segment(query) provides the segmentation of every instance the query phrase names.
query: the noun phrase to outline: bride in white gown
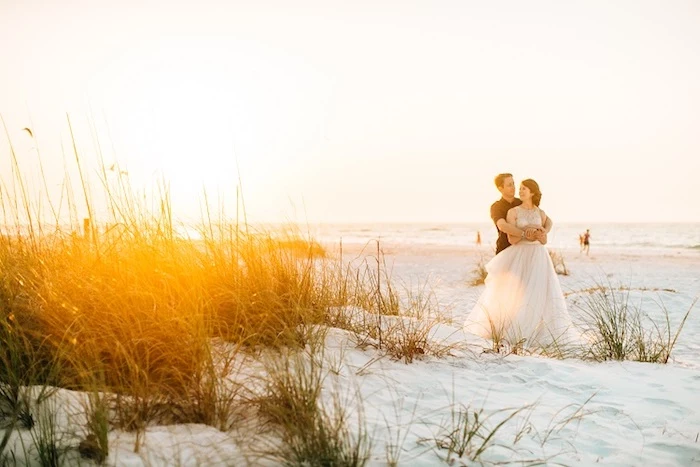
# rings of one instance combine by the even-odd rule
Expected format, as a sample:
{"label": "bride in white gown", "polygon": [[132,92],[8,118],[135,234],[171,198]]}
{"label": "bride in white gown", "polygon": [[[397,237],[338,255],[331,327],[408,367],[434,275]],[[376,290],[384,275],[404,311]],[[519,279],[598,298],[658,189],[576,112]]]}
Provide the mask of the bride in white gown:
{"label": "bride in white gown", "polygon": [[[576,337],[563,293],[547,249],[540,241],[508,237],[512,245],[499,253],[486,264],[485,289],[467,318],[465,325],[466,331],[494,341],[496,348],[505,342],[510,346],[531,349],[542,349],[552,345],[565,346],[572,344]],[[509,210],[506,220],[520,229],[540,228],[545,224],[546,214],[539,207],[541,193],[535,180],[525,180],[521,183],[519,194],[522,204]]]}

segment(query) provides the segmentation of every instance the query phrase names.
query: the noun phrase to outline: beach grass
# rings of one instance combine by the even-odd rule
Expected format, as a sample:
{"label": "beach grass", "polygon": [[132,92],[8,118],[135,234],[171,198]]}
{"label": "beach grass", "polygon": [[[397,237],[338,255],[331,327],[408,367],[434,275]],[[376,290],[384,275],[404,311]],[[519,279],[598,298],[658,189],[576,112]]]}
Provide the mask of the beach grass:
{"label": "beach grass", "polygon": [[[251,398],[263,419],[270,422],[271,428],[281,442],[274,442],[264,456],[289,465],[317,465],[362,466],[368,461],[371,449],[371,441],[364,422],[361,399],[356,391],[353,403],[348,401],[339,387],[329,384],[330,371],[325,365],[323,341],[319,340],[306,348],[268,354],[263,360],[266,374],[260,383],[261,390]],[[351,422],[352,416],[357,418],[356,427]],[[329,394],[324,398],[324,392]]]}
{"label": "beach grass", "polygon": [[580,357],[596,361],[617,360],[628,360],[651,363],[668,363],[674,348],[691,312],[699,299],[695,298],[677,323],[672,324],[669,312],[661,299],[654,302],[661,311],[661,318],[656,318],[644,310],[643,300],[635,301],[632,295],[633,290],[644,294],[648,289],[636,289],[627,285],[616,285],[601,279],[592,286],[579,291],[573,305],[580,317],[580,327],[587,344],[582,350]]}
{"label": "beach grass", "polygon": [[551,261],[556,273],[560,275],[568,276],[570,272],[567,266],[562,252],[550,249],[549,253]]}
{"label": "beach grass", "polygon": [[[240,222],[211,217],[208,205],[193,237],[181,234],[185,229],[173,217],[169,194],[165,187],[153,201],[145,204],[123,178],[115,184],[103,176],[98,191],[91,187],[75,147],[75,160],[80,176],[80,191],[65,186],[66,197],[51,206],[71,213],[68,223],[57,217],[46,222],[39,217],[41,201],[32,200],[10,141],[14,169],[13,191],[3,185],[0,196],[4,221],[0,239],[0,420],[5,428],[0,453],[6,459],[10,433],[20,428],[33,429],[41,457],[51,464],[64,454],[56,442],[52,414],[40,409],[42,400],[60,387],[88,394],[82,408],[87,420],[79,447],[80,455],[100,463],[110,455],[108,431],[117,429],[135,433],[134,451],[139,453],[147,426],[156,423],[203,423],[224,431],[232,429],[251,395],[233,378],[241,373],[241,356],[317,347],[325,334],[324,327],[339,324],[335,311],[361,306],[375,323],[363,332],[379,335],[380,348],[408,362],[427,352],[427,328],[412,326],[406,340],[397,335],[405,328],[396,326],[383,330],[382,318],[424,314],[426,304],[416,297],[404,311],[378,243],[375,258],[358,265],[328,254],[325,248],[293,226],[265,230]],[[302,458],[317,450],[334,450],[345,465],[362,465],[368,448],[366,432],[352,438],[343,424],[342,406],[330,413],[317,408],[304,427],[316,434],[308,442],[329,436],[321,445],[303,446],[296,437],[285,454]],[[93,202],[97,191],[108,201],[105,218],[99,219]],[[267,374],[272,385],[302,372],[285,373],[278,369]],[[80,219],[78,203],[83,203],[88,217]],[[38,398],[32,388],[41,388]]]}
{"label": "beach grass", "polygon": [[469,281],[469,285],[476,286],[484,284],[488,274],[486,267],[488,260],[482,253],[479,258],[474,267],[472,271],[471,277]]}

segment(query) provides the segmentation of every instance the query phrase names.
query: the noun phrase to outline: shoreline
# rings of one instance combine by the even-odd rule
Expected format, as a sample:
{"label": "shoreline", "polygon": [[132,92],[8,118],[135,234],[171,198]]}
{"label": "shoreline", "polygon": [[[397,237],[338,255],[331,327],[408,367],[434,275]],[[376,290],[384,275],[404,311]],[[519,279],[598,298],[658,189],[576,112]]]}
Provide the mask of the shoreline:
{"label": "shoreline", "polygon": [[[548,246],[549,250],[563,255],[567,261],[595,262],[600,260],[615,261],[634,259],[661,259],[676,262],[688,262],[700,265],[700,249],[651,248],[647,249],[634,248],[620,249],[602,247],[591,249],[591,253],[587,256],[579,251],[578,248],[558,248],[554,246]],[[451,257],[458,256],[484,258],[493,258],[495,248],[485,245],[479,247],[466,245],[454,245],[434,243],[407,243],[386,241],[380,240],[380,250],[387,256],[424,256],[433,257],[440,256]],[[377,247],[376,239],[362,243],[356,242],[342,242],[343,255],[354,254],[362,256],[376,255]],[[340,242],[317,242],[332,255],[338,254],[340,250]]]}

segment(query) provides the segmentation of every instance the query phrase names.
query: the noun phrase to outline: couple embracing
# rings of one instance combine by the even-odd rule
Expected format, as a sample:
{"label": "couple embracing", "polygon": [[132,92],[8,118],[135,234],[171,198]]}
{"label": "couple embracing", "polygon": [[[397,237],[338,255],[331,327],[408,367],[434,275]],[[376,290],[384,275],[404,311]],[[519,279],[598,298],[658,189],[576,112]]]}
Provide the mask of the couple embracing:
{"label": "couple embracing", "polygon": [[503,197],[491,206],[491,216],[498,230],[498,237],[495,257],[486,264],[485,289],[469,315],[465,324],[466,331],[494,341],[495,348],[507,343],[511,348],[544,349],[551,346],[567,346],[577,340],[561,287],[548,251],[545,246],[548,234],[552,227],[552,221],[540,207],[542,195],[538,183],[531,179],[523,180],[519,188],[519,198],[515,198],[515,183],[511,174],[505,173],[495,177],[495,184]]}

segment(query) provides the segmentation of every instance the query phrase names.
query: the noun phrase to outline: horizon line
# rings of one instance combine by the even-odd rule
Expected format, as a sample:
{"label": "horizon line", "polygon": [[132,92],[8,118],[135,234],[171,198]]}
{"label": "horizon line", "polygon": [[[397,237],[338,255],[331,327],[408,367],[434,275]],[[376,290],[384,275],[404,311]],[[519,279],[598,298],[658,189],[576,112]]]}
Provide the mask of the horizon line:
{"label": "horizon line", "polygon": [[[297,224],[354,224],[358,225],[377,224],[383,225],[394,224],[434,225],[439,224],[446,225],[485,224],[494,224],[490,219],[477,221],[471,220],[457,221],[453,221],[410,220],[406,221],[402,220],[390,220],[386,221],[382,220],[344,220],[322,221],[314,221],[308,220],[304,221],[282,220],[259,220],[249,221],[249,224],[282,224],[286,223]],[[645,224],[649,225],[670,224],[700,224],[700,220],[668,221],[633,221],[607,221],[603,220],[595,221],[582,221],[578,220],[574,221],[565,220],[563,221],[555,221],[554,224],[579,224],[602,225],[600,224],[615,225]]]}

